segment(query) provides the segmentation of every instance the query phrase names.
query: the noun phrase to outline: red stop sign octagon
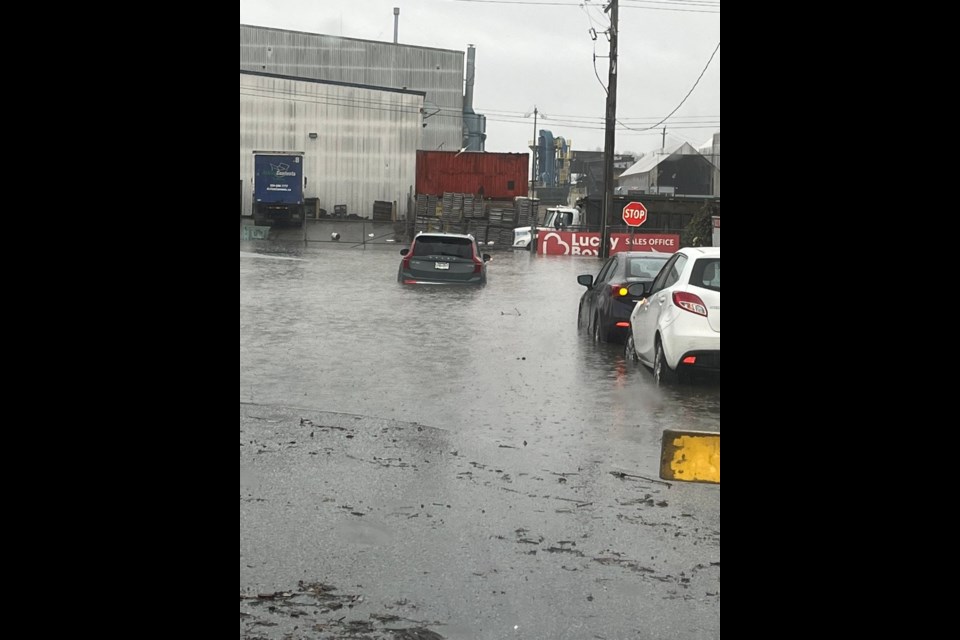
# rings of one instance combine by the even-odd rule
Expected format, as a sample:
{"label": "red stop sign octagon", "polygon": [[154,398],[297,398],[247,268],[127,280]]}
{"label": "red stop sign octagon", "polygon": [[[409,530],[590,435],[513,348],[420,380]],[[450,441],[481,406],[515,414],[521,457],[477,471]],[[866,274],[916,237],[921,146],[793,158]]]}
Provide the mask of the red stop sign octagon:
{"label": "red stop sign octagon", "polygon": [[624,221],[630,226],[634,227],[642,225],[647,220],[647,208],[640,202],[631,202],[624,207],[622,215]]}

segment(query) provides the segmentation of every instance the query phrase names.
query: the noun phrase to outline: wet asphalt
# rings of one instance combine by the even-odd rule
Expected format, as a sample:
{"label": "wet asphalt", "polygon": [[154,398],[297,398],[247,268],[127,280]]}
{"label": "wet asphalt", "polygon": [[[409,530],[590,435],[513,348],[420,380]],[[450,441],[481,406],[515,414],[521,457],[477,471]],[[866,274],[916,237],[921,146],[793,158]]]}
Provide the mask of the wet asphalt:
{"label": "wet asphalt", "polygon": [[486,288],[414,289],[396,283],[400,245],[376,244],[365,247],[283,238],[240,243],[240,638],[717,638],[720,630],[720,489],[716,484],[665,483],[658,478],[660,436],[664,428],[720,431],[719,381],[707,379],[685,387],[657,389],[648,370],[628,364],[619,345],[596,345],[577,331],[578,273],[596,273],[600,263],[590,258],[542,257],[492,247]]}

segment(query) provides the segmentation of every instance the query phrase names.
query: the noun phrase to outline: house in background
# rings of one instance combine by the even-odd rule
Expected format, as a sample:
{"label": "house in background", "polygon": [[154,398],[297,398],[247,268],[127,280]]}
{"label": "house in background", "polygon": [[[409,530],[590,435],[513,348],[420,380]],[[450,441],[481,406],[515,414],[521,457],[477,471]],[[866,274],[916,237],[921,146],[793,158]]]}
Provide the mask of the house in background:
{"label": "house in background", "polygon": [[633,192],[685,196],[714,196],[713,181],[715,166],[689,143],[684,142],[648,153],[621,174],[617,181],[617,193]]}
{"label": "house in background", "polygon": [[714,165],[713,182],[713,188],[712,195],[720,197],[720,132],[713,134],[712,138],[699,147],[700,153],[709,160]]}

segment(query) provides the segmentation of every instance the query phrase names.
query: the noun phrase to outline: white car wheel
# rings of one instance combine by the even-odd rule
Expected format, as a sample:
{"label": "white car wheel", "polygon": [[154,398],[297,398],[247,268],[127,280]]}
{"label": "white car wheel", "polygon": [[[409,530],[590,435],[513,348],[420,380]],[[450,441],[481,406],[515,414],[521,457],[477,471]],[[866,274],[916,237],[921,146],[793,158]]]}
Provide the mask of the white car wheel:
{"label": "white car wheel", "polygon": [[671,369],[665,360],[665,356],[661,342],[657,337],[655,345],[655,352],[653,372],[654,378],[657,385],[661,385],[670,384],[678,382],[678,377],[677,372]]}
{"label": "white car wheel", "polygon": [[628,333],[625,343],[624,354],[625,358],[628,363],[635,363],[639,362],[639,359],[635,349],[632,331],[631,329]]}

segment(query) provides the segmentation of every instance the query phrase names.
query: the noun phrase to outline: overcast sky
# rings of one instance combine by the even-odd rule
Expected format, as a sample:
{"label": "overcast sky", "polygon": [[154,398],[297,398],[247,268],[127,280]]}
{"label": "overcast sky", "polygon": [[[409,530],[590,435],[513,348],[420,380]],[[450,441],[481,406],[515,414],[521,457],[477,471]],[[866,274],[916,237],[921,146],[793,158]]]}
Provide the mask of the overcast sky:
{"label": "overcast sky", "polygon": [[[526,153],[534,134],[532,111],[536,105],[541,114],[535,125],[567,140],[575,150],[603,150],[606,94],[610,47],[604,32],[611,24],[600,0],[329,0],[240,0],[240,23],[370,40],[393,42],[394,7],[400,7],[398,43],[465,51],[470,43],[476,46],[475,111],[487,117],[486,151]],[[620,0],[619,23],[616,153],[647,152],[660,148],[665,125],[667,146],[684,141],[698,147],[720,129],[720,0]],[[657,130],[638,132],[656,124],[676,110]],[[590,29],[597,31],[596,42],[591,38]]]}

